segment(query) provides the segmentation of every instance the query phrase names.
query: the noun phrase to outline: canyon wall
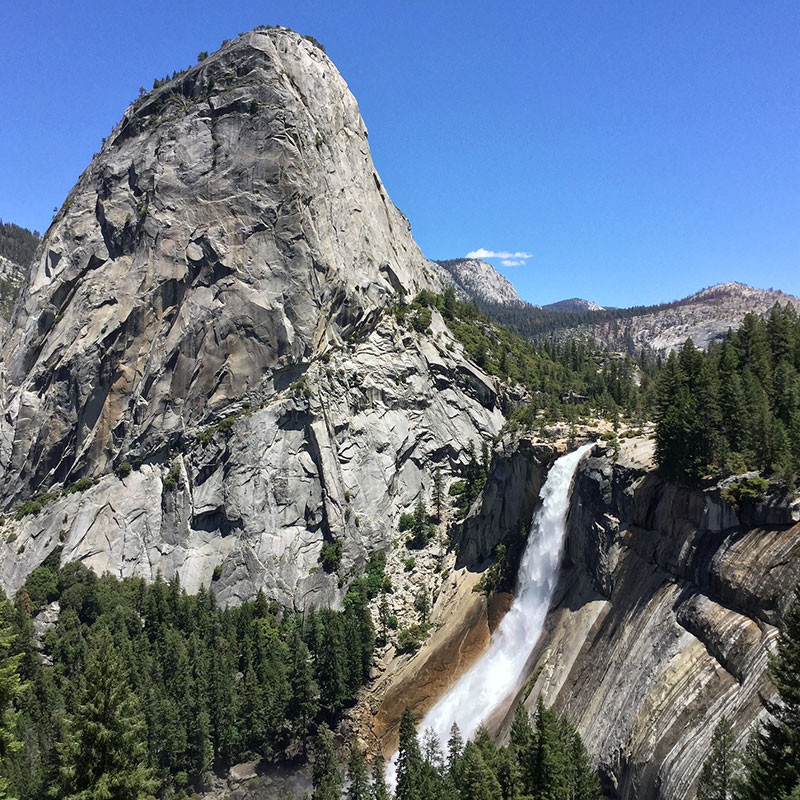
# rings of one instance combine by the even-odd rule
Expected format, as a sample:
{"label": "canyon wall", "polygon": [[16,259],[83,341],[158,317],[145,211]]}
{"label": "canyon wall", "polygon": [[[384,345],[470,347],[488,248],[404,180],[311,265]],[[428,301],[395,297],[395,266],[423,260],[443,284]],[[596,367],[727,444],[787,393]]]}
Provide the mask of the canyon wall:
{"label": "canyon wall", "polygon": [[723,715],[730,717],[741,745],[761,709],[759,693],[769,698],[773,691],[767,675],[768,651],[778,632],[776,626],[800,578],[800,529],[798,508],[778,501],[753,505],[739,512],[723,500],[718,486],[705,491],[670,484],[634,466],[613,463],[609,453],[598,447],[583,463],[576,478],[569,515],[563,572],[545,632],[533,657],[522,698],[531,709],[540,695],[576,723],[599,767],[607,796],[624,800],[678,800],[695,797],[696,784],[714,727]]}

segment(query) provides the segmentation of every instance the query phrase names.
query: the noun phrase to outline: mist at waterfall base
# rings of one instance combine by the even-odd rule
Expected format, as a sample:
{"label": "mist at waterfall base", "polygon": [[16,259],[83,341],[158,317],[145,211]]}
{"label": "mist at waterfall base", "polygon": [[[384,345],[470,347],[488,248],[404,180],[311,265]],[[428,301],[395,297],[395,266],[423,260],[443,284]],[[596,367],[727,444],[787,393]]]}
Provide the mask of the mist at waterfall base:
{"label": "mist at waterfall base", "polygon": [[[595,445],[591,443],[561,457],[554,463],[540,492],[542,503],[534,518],[519,570],[517,591],[513,603],[492,638],[489,649],[426,715],[419,726],[420,733],[431,729],[445,747],[453,723],[457,724],[465,740],[473,737],[478,728],[502,702],[518,689],[524,668],[541,633],[555,587],[558,580],[572,480],[581,458]],[[397,753],[387,767],[387,777],[394,783]]]}

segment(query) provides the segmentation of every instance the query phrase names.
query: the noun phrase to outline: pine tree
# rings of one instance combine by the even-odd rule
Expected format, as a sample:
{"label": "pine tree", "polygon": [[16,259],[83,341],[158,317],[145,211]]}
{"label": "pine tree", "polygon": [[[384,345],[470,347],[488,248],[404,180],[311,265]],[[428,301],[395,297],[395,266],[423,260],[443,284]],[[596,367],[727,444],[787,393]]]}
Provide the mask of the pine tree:
{"label": "pine tree", "polygon": [[468,742],[463,752],[463,787],[461,791],[461,796],[474,800],[503,800],[501,788],[496,776],[490,767],[485,761],[479,747],[474,742]]}
{"label": "pine tree", "polygon": [[322,723],[318,729],[314,752],[312,775],[313,789],[312,800],[341,800],[342,788],[342,777],[335,755],[333,735],[326,723]]}
{"label": "pine tree", "polygon": [[525,789],[537,800],[555,800],[566,795],[569,785],[567,757],[561,735],[561,727],[555,714],[545,706],[540,696],[537,706],[535,735],[532,751],[532,762],[530,771],[531,783]]}
{"label": "pine tree", "polygon": [[334,711],[340,710],[350,695],[349,686],[350,667],[341,615],[328,609],[323,609],[316,615],[313,648],[315,667],[315,676],[320,692],[320,699],[323,706]]}
{"label": "pine tree", "polygon": [[397,760],[397,779],[396,800],[426,800],[421,793],[422,773],[422,758],[419,743],[416,732],[414,715],[408,706],[404,711],[401,719],[399,733],[399,744]]}
{"label": "pine tree", "polygon": [[698,800],[731,800],[734,795],[736,777],[741,761],[736,746],[736,742],[731,725],[727,718],[723,717],[715,728],[711,741],[708,755],[705,761],[700,775],[697,794]]}
{"label": "pine tree", "polygon": [[146,763],[145,724],[131,689],[122,663],[107,629],[103,628],[92,635],[86,666],[85,678],[79,692],[77,708],[67,721],[64,741],[59,747],[59,779],[51,794],[63,800],[144,800],[151,797],[158,785]]}
{"label": "pine tree", "polygon": [[567,760],[569,784],[568,797],[572,800],[600,800],[601,796],[600,782],[597,773],[593,767],[587,751],[582,739],[576,730],[564,717],[564,735],[567,741]]}
{"label": "pine tree", "polygon": [[23,746],[19,737],[18,726],[20,713],[18,709],[19,702],[27,688],[20,676],[20,664],[23,657],[22,653],[12,653],[16,637],[10,621],[12,608],[0,589],[0,771],[0,800],[11,800],[8,790],[8,780],[5,776],[7,760]]}
{"label": "pine tree", "polygon": [[372,780],[371,785],[370,800],[390,800],[390,795],[386,784],[385,775],[385,766],[383,758],[381,754],[376,754],[373,759],[372,768]]}
{"label": "pine tree", "polygon": [[301,637],[297,626],[293,625],[290,630],[287,645],[291,659],[288,671],[288,676],[291,693],[287,711],[293,738],[297,741],[302,741],[305,753],[309,723],[316,715],[319,708],[318,695],[318,689],[313,676],[313,670],[308,649]]}
{"label": "pine tree", "polygon": [[497,778],[501,789],[503,800],[520,800],[523,784],[521,770],[521,766],[513,750],[511,747],[505,747],[499,751],[497,760],[496,769]]}
{"label": "pine tree", "polygon": [[448,742],[448,754],[447,767],[450,774],[454,776],[458,768],[459,762],[463,752],[464,742],[458,725],[454,722],[451,727]]}
{"label": "pine tree", "polygon": [[362,752],[354,742],[350,749],[350,754],[348,762],[348,785],[347,796],[348,800],[369,800],[369,784],[364,756]]}
{"label": "pine tree", "polygon": [[437,521],[441,521],[441,513],[444,496],[444,492],[443,481],[440,468],[437,467],[433,474],[432,498],[434,506],[436,510],[436,517]]}
{"label": "pine tree", "polygon": [[438,737],[433,729],[429,728],[424,731],[422,742],[422,749],[423,763],[421,772],[420,795],[428,800],[446,800],[447,794],[447,788],[445,784],[445,776],[444,759]]}

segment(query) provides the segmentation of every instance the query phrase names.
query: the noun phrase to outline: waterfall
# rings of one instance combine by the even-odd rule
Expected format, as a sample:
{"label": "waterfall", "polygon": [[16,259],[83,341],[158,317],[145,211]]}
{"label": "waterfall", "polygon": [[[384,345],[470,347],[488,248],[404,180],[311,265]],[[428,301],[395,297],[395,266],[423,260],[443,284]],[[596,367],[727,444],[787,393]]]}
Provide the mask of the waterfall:
{"label": "waterfall", "polygon": [[[516,595],[510,608],[493,636],[488,650],[434,706],[422,720],[420,732],[431,728],[445,747],[453,722],[457,724],[465,740],[471,738],[479,727],[500,704],[518,690],[524,668],[541,633],[558,578],[565,531],[572,479],[582,458],[594,445],[588,444],[561,457],[554,463],[540,492],[542,503],[534,518],[519,570]],[[394,780],[396,753],[386,771],[390,780]]]}

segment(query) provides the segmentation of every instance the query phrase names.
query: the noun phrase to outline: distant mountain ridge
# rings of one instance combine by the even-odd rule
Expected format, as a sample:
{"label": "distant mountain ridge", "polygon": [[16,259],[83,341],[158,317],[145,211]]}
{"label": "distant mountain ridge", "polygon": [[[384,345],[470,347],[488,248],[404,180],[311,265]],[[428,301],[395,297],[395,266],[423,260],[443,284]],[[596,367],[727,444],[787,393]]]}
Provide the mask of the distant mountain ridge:
{"label": "distant mountain ridge", "polygon": [[625,308],[591,309],[573,305],[573,301],[564,301],[541,307],[529,305],[517,308],[489,304],[485,309],[493,318],[524,336],[534,340],[550,339],[562,341],[572,338],[591,339],[613,350],[635,354],[643,350],[664,356],[690,337],[697,347],[706,348],[710,343],[723,337],[730,328],[738,328],[747,313],[764,314],[777,303],[781,305],[790,303],[800,312],[800,298],[772,289],[758,289],[739,282],[725,282],[708,287],[679,300],[656,305]]}
{"label": "distant mountain ridge", "polygon": [[564,300],[542,306],[543,310],[556,311],[601,311],[606,309],[595,302],[579,298],[570,298]]}
{"label": "distant mountain ridge", "polygon": [[777,303],[781,305],[789,303],[800,311],[800,298],[772,289],[762,290],[737,282],[726,282],[706,288],[677,302],[646,310],[629,309],[627,314],[623,310],[616,319],[580,326],[573,334],[588,333],[591,337],[613,349],[632,352],[645,348],[662,355],[680,346],[687,338],[691,338],[697,347],[705,348],[714,341],[723,338],[728,330],[739,326],[747,313],[764,314]]}

